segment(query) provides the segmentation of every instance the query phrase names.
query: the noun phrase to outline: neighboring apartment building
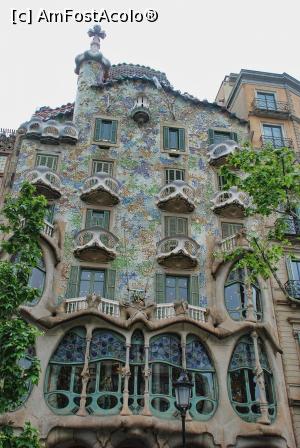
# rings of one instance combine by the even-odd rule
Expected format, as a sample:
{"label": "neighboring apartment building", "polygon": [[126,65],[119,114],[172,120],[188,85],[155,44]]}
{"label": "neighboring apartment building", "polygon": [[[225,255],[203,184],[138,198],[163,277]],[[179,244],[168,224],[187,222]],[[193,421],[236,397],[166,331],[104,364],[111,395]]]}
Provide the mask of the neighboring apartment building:
{"label": "neighboring apartment building", "polygon": [[[187,422],[187,448],[297,448],[285,382],[276,318],[278,291],[260,278],[247,289],[244,270],[234,270],[234,263],[217,261],[213,254],[216,249],[230,250],[232,244],[244,244],[242,237],[236,235],[242,227],[255,224],[245,219],[248,197],[234,188],[224,194],[218,168],[239,143],[249,139],[248,123],[215,104],[211,104],[174,90],[163,73],[142,66],[122,64],[112,67],[99,50],[102,33],[98,26],[93,28],[91,48],[76,58],[78,88],[75,102],[56,109],[42,108],[27,122],[20,127],[21,142],[14,186],[16,192],[24,179],[29,179],[49,201],[47,216],[40,240],[43,255],[29,282],[41,290],[39,302],[22,307],[25,316],[44,330],[35,347],[42,369],[38,387],[29,387],[23,406],[8,414],[17,427],[29,420],[38,428],[47,448],[175,448],[181,447],[181,421],[176,409],[173,384],[182,369],[187,370],[193,382],[191,405]],[[290,310],[287,300],[280,296],[283,306]]]}
{"label": "neighboring apartment building", "polygon": [[[231,74],[225,77],[216,96],[216,102],[234,112],[238,116],[249,120],[250,138],[254,147],[259,148],[265,143],[270,143],[275,149],[284,146],[293,148],[300,159],[300,82],[286,73],[278,74],[246,70],[241,70],[239,74]],[[292,246],[286,247],[286,259],[282,261],[279,272],[280,279],[286,286],[290,298],[285,297],[275,282],[271,279],[271,284],[279,335],[280,344],[283,351],[283,361],[286,378],[286,383],[296,437],[300,447],[300,315],[300,204],[297,210],[298,218],[291,218],[289,224],[288,237]]]}

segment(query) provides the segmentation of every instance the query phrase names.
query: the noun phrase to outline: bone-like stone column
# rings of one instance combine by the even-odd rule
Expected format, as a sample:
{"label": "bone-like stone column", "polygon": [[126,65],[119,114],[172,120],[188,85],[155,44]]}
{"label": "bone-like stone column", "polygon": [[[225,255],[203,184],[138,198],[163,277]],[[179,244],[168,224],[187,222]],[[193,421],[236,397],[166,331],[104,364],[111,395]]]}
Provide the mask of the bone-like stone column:
{"label": "bone-like stone column", "polygon": [[252,293],[252,286],[248,276],[248,272],[246,266],[244,269],[245,278],[245,282],[247,298],[247,302],[246,319],[248,321],[255,322],[258,320],[257,319],[254,313],[254,309]]}
{"label": "bone-like stone column", "polygon": [[259,418],[257,422],[263,424],[270,424],[270,420],[268,412],[268,403],[266,397],[265,385],[263,369],[262,368],[259,357],[258,342],[258,336],[255,330],[251,334],[254,347],[255,361],[255,373],[257,381],[257,384],[259,388],[259,401],[261,413],[261,417]]}
{"label": "bone-like stone column", "polygon": [[84,365],[83,369],[81,373],[82,381],[82,388],[80,398],[80,406],[78,411],[77,411],[76,415],[81,416],[85,416],[89,414],[86,410],[87,387],[88,382],[90,378],[89,371],[89,360],[90,346],[92,335],[92,328],[88,327],[86,331],[86,343],[85,358]]}
{"label": "bone-like stone column", "polygon": [[145,365],[143,374],[144,374],[145,387],[144,392],[144,407],[142,413],[142,415],[149,416],[153,415],[152,414],[149,407],[149,378],[151,374],[151,370],[149,367],[149,345],[144,345],[145,355]]}
{"label": "bone-like stone column", "polygon": [[130,351],[131,345],[130,343],[126,343],[126,360],[124,369],[122,374],[124,378],[123,402],[123,406],[120,415],[131,415],[132,413],[128,406],[129,392],[129,379],[131,375],[129,362],[130,360]]}

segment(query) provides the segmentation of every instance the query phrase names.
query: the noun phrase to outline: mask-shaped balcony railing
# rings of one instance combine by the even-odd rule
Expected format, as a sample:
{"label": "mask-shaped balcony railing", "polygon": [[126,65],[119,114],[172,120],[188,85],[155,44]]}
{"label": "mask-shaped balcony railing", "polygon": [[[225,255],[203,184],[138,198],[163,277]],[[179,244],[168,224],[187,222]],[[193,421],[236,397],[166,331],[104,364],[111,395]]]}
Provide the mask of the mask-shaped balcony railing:
{"label": "mask-shaped balcony railing", "polygon": [[238,190],[237,187],[233,186],[227,191],[222,191],[218,193],[212,201],[213,203],[212,210],[217,214],[228,217],[233,218],[241,218],[245,216],[246,209],[250,204],[249,197],[245,193]]}
{"label": "mask-shaped balcony railing", "polygon": [[[106,299],[101,297],[101,298],[97,306],[98,311],[104,314],[115,317],[120,317],[120,309],[118,301]],[[88,300],[84,297],[74,298],[66,299],[64,303],[65,303],[65,313],[72,313],[88,309]]]}
{"label": "mask-shaped balcony railing", "polygon": [[31,184],[35,185],[38,194],[42,194],[48,199],[57,199],[61,197],[61,182],[59,176],[55,172],[51,171],[48,167],[44,166],[37,166],[32,170],[27,173],[26,178]]}
{"label": "mask-shaped balcony railing", "polygon": [[218,166],[222,165],[225,161],[228,155],[229,155],[240,149],[236,141],[230,139],[222,142],[217,143],[210,145],[208,149],[209,163],[214,166]]}
{"label": "mask-shaped balcony railing", "polygon": [[205,317],[207,310],[206,308],[193,305],[186,303],[186,307],[183,313],[179,313],[175,311],[174,303],[162,303],[160,304],[156,304],[155,313],[155,319],[160,320],[172,318],[176,316],[185,315],[190,318],[199,322],[206,322],[206,317]]}
{"label": "mask-shaped balcony railing", "polygon": [[107,174],[103,173],[98,173],[89,177],[85,180],[81,195],[81,199],[89,203],[90,203],[108,206],[112,206],[117,204],[121,201],[118,195],[119,188],[119,184],[117,180]]}
{"label": "mask-shaped balcony railing", "polygon": [[285,226],[285,235],[291,237],[300,237],[300,218],[292,217],[294,216],[284,217],[283,219]]}
{"label": "mask-shaped balcony railing", "polygon": [[195,192],[193,188],[185,182],[180,180],[176,180],[164,186],[161,190],[158,196],[157,205],[160,209],[171,212],[184,213],[188,213],[194,211],[195,207],[194,196],[195,196]]}
{"label": "mask-shaped balcony railing", "polygon": [[80,231],[76,238],[76,247],[74,251],[74,255],[80,259],[85,261],[100,262],[108,262],[114,260],[116,257],[116,246],[118,242],[118,238],[106,229],[99,227],[95,226]]}
{"label": "mask-shaped balcony railing", "polygon": [[300,279],[298,280],[288,280],[285,284],[285,288],[289,296],[292,298],[300,301]]}
{"label": "mask-shaped balcony railing", "polygon": [[178,269],[188,269],[196,267],[198,263],[198,259],[199,247],[198,243],[191,238],[187,236],[178,235],[176,236],[166,237],[157,244],[157,259],[158,263],[166,267]]}
{"label": "mask-shaped balcony railing", "polygon": [[262,146],[266,145],[270,145],[274,147],[275,148],[281,148],[283,147],[292,148],[294,147],[292,139],[280,137],[275,137],[263,135],[260,138],[260,139]]}

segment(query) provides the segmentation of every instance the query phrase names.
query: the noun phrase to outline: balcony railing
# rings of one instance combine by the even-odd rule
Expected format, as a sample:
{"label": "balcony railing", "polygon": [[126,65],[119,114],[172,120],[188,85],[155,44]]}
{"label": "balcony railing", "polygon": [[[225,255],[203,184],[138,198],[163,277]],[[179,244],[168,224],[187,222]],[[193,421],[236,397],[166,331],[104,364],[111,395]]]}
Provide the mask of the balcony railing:
{"label": "balcony railing", "polygon": [[116,246],[118,242],[118,238],[113,234],[107,230],[100,227],[95,226],[85,229],[81,230],[77,235],[75,243],[76,247],[74,251],[74,255],[80,259],[85,261],[102,262],[108,262],[114,260],[116,256]]}
{"label": "balcony railing", "polygon": [[119,184],[117,180],[107,174],[103,173],[97,173],[89,177],[84,181],[84,185],[82,190],[81,199],[85,201],[90,203],[108,206],[112,206],[117,204],[121,201],[118,195],[119,188]]}
{"label": "balcony railing", "polygon": [[240,149],[237,143],[233,140],[225,140],[225,141],[217,143],[210,145],[208,149],[209,163],[214,166],[220,166],[225,161],[227,156],[231,154]]}
{"label": "balcony railing", "polygon": [[195,192],[191,186],[185,182],[180,180],[176,180],[164,186],[161,190],[158,198],[157,205],[160,209],[171,212],[185,213],[192,212],[195,208],[195,204],[194,200]]}
{"label": "balcony railing", "polygon": [[262,135],[260,138],[260,140],[262,145],[267,145],[271,144],[274,148],[283,148],[281,147],[293,148],[293,140],[288,138],[278,137],[273,137]]}
{"label": "balcony railing", "polygon": [[197,258],[199,250],[199,246],[198,243],[188,236],[176,235],[175,236],[167,237],[160,241],[157,245],[157,259],[158,263],[164,266],[179,269],[187,269],[196,267],[198,263],[198,259]]}
{"label": "balcony railing", "polygon": [[245,212],[246,208],[250,205],[250,200],[246,193],[238,190],[237,187],[233,186],[227,191],[222,191],[217,194],[214,199],[212,199],[213,204],[212,209],[215,213],[220,215],[235,218],[240,218],[245,216]]}
{"label": "balcony railing", "polygon": [[53,224],[52,224],[45,220],[44,223],[43,233],[50,237],[53,237],[54,229],[54,228]]}
{"label": "balcony railing", "polygon": [[[119,302],[117,301],[102,298],[98,306],[98,309],[101,313],[115,317],[120,317],[120,309]],[[85,297],[81,297],[79,298],[73,298],[65,300],[65,309],[66,313],[72,313],[88,309],[88,303]]]}
{"label": "balcony railing", "polygon": [[35,185],[38,193],[44,195],[48,199],[56,199],[60,198],[61,194],[61,182],[59,176],[55,172],[51,171],[48,167],[44,166],[37,166],[32,170],[27,173],[26,178],[31,184]]}
{"label": "balcony railing", "polygon": [[295,299],[299,299],[300,301],[300,280],[290,280],[285,283],[285,288],[289,296]]}
{"label": "balcony railing", "polygon": [[[161,320],[170,318],[176,316],[176,312],[173,303],[165,303],[161,304],[157,304],[156,306],[155,315],[155,319]],[[187,304],[187,310],[186,315],[194,320],[201,322],[205,322],[206,321],[205,316],[207,310],[205,308],[193,305]]]}
{"label": "balcony railing", "polygon": [[252,104],[253,112],[260,113],[266,113],[269,115],[282,115],[280,114],[288,115],[289,113],[289,106],[287,102],[277,101],[269,99],[259,99],[257,98],[253,100]]}

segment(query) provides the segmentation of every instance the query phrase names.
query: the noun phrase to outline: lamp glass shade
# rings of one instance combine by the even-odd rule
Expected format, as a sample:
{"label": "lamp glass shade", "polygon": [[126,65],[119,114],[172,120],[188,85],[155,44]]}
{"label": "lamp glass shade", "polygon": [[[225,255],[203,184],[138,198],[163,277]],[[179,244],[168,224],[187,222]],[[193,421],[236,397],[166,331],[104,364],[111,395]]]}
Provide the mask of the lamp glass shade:
{"label": "lamp glass shade", "polygon": [[193,384],[189,379],[187,373],[183,371],[180,375],[177,381],[173,384],[175,391],[176,403],[179,409],[188,409],[189,407],[191,395]]}

